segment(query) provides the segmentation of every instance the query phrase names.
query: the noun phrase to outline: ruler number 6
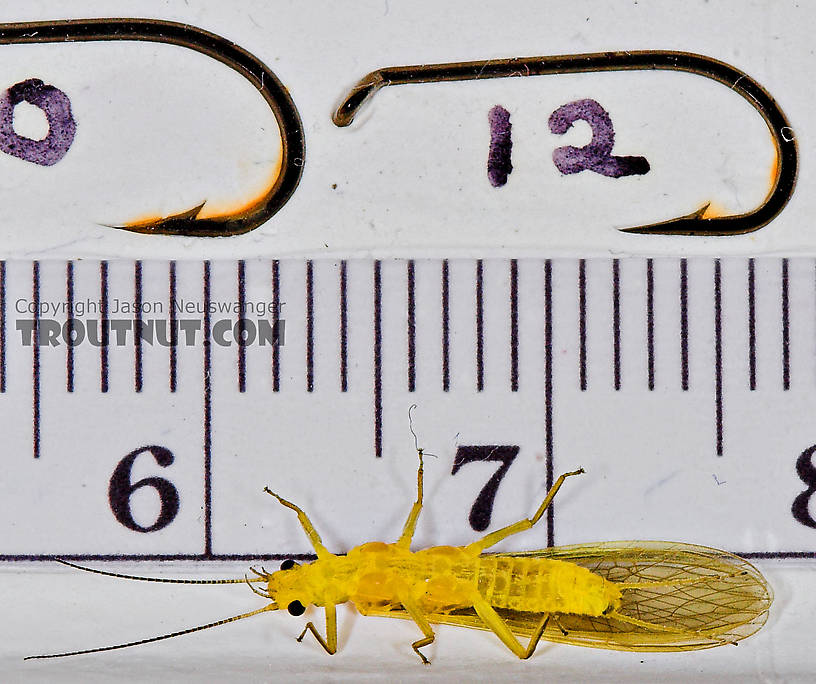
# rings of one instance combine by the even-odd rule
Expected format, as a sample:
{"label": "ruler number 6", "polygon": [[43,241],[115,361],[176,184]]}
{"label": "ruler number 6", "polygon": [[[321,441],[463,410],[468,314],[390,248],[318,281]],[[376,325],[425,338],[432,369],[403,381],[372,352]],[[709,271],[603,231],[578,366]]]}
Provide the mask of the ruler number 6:
{"label": "ruler number 6", "polygon": [[[141,454],[147,452],[151,454],[159,466],[166,467],[172,464],[174,460],[173,453],[163,446],[151,445],[134,450],[121,460],[114,471],[109,484],[109,501],[113,514],[120,523],[131,530],[144,533],[160,530],[170,524],[175,518],[179,510],[180,499],[177,489],[169,480],[159,477],[147,477],[132,484],[131,479],[131,471],[135,461]],[[159,495],[161,506],[159,514],[155,522],[147,527],[141,525],[134,520],[130,506],[130,499],[133,493],[143,487],[153,487]]]}
{"label": "ruler number 6", "polygon": [[455,475],[461,467],[467,463],[475,462],[496,461],[502,463],[482,489],[476,499],[470,511],[469,520],[472,529],[483,532],[490,524],[495,497],[498,487],[510,466],[518,454],[520,447],[508,445],[473,445],[469,446],[458,446],[451,474]]}

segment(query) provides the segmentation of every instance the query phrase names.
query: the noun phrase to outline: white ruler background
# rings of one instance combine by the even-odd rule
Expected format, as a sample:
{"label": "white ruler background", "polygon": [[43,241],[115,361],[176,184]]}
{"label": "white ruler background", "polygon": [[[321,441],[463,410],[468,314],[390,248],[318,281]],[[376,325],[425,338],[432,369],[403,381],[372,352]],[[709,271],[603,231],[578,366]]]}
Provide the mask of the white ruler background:
{"label": "white ruler background", "polygon": [[[4,442],[4,475],[0,483],[1,559],[149,559],[234,560],[288,557],[311,552],[294,518],[261,492],[265,484],[302,505],[336,548],[396,535],[414,495],[416,461],[407,419],[410,404],[421,446],[438,457],[426,461],[426,506],[416,544],[465,543],[486,528],[518,520],[532,512],[555,475],[582,465],[588,473],[564,488],[543,525],[512,545],[516,549],[614,538],[659,538],[685,540],[727,548],[749,557],[816,557],[816,510],[808,496],[816,486],[812,408],[816,390],[816,260],[801,258],[648,259],[502,259],[162,261],[0,261],[0,421]],[[31,326],[43,337],[72,313],[91,334],[96,321],[113,327],[102,344],[25,345]],[[116,327],[182,324],[167,344],[134,341],[132,329],[118,345]],[[237,344],[231,337],[241,327],[257,331],[260,319],[279,326],[283,345]],[[193,345],[185,342],[184,324],[197,329]],[[121,311],[137,303],[143,312]],[[245,325],[236,307],[245,306]]]}

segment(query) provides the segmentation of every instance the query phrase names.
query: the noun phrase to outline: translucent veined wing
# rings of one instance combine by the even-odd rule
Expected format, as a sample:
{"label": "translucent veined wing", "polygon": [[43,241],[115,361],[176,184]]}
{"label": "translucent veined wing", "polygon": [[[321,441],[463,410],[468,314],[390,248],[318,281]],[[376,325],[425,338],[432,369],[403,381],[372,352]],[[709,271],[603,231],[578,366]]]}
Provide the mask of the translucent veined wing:
{"label": "translucent veined wing", "polygon": [[[593,617],[558,613],[557,621],[551,620],[542,638],[551,641],[608,649],[639,651],[681,651],[707,648],[738,641],[756,632],[766,621],[773,594],[764,578],[756,568],[743,559],[721,550],[680,543],[645,541],[625,541],[575,545],[534,551],[484,555],[503,557],[514,556],[547,558],[575,563],[616,583],[637,584],[641,586],[623,588],[621,605],[616,615]],[[541,614],[497,609],[512,631],[521,636],[532,635]],[[430,622],[485,629],[484,624],[472,609],[462,609],[443,614],[428,615]],[[373,611],[368,614],[408,618],[407,613],[398,609]]]}

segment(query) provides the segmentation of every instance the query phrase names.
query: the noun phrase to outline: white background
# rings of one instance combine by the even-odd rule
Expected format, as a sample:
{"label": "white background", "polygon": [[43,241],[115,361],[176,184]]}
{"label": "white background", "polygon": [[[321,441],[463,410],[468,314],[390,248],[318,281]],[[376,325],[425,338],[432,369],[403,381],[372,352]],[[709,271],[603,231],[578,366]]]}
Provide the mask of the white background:
{"label": "white background", "polygon": [[[815,104],[811,81],[813,9],[800,2],[667,3],[518,3],[476,8],[470,3],[383,2],[344,5],[289,3],[72,3],[70,14],[57,2],[7,3],[0,11],[2,21],[108,16],[153,16],[192,23],[230,38],[265,60],[289,89],[305,125],[307,160],[303,180],[292,199],[268,224],[245,236],[226,240],[148,238],[101,228],[143,210],[131,176],[109,184],[102,200],[90,188],[72,187],[73,204],[59,198],[68,176],[44,178],[45,169],[24,170],[0,190],[8,207],[32,188],[50,184],[52,191],[18,220],[6,220],[4,257],[206,258],[299,255],[508,255],[759,254],[814,255],[816,248],[811,226],[809,116]],[[767,627],[741,646],[696,653],[640,655],[544,646],[530,662],[518,663],[492,635],[443,627],[428,654],[435,663],[424,670],[409,648],[416,632],[410,624],[341,614],[340,654],[330,659],[311,641],[299,646],[293,640],[303,622],[282,614],[252,620],[154,646],[68,660],[21,663],[23,654],[89,647],[166,632],[253,608],[256,598],[240,588],[169,588],[121,582],[39,565],[2,567],[2,668],[6,679],[55,681],[239,678],[252,681],[283,679],[380,678],[385,670],[398,680],[425,677],[604,679],[767,678],[806,679],[814,661],[810,647],[816,583],[810,563],[760,562],[778,597]],[[712,197],[742,209],[752,206],[763,171],[769,168],[767,134],[751,109],[718,86],[671,74],[582,77],[543,77],[531,80],[389,89],[376,96],[350,130],[334,128],[329,116],[347,88],[372,69],[385,65],[531,55],[651,48],[700,52],[736,65],[765,85],[781,104],[798,136],[801,161],[798,191],[786,210],[769,227],[748,236],[708,239],[628,236],[614,228],[688,212]],[[617,154],[645,154],[653,163],[654,175],[617,185],[584,178],[567,186],[547,161],[553,146],[584,143],[579,130],[561,139],[545,129],[550,110],[589,91],[611,110],[618,135]],[[150,60],[123,63],[133,46],[54,46],[58,63],[46,80],[73,83],[109,78],[114,70],[134,69],[134,88],[150,74]],[[506,188],[495,192],[485,183],[486,108],[500,102],[513,112],[516,168]],[[649,122],[672,113],[674,88],[697,106],[674,116],[681,142],[668,147],[664,131],[641,128],[625,94],[646,111]],[[89,141],[84,148],[78,133],[76,149],[51,171],[63,174],[72,154],[88,156],[69,176],[80,186],[92,171],[105,180]],[[1,48],[8,86],[28,75],[10,46]],[[263,111],[254,123],[232,131],[228,153],[244,143],[251,152]],[[213,177],[239,167],[214,137],[213,155],[225,164]],[[231,113],[217,106],[202,127],[218,128]],[[155,123],[175,145],[173,111]],[[223,89],[236,81],[217,69],[205,78]],[[149,46],[164,76],[166,48]],[[179,575],[202,576],[213,568],[178,567]],[[136,159],[125,164],[147,183],[151,180]],[[694,145],[702,145],[716,157],[701,164]],[[190,180],[183,193],[213,192],[206,178],[203,192]],[[404,491],[410,491],[412,473],[399,469]],[[160,210],[174,211],[175,196],[169,191]],[[82,100],[71,93],[81,131]],[[32,46],[27,54],[46,54],[53,46]],[[236,566],[218,568],[225,577],[245,570]],[[734,146],[749,139],[747,159]],[[188,59],[193,82],[200,58]],[[140,145],[137,153],[147,161],[153,152]],[[249,89],[245,106],[257,106]],[[702,110],[708,105],[726,124]],[[123,172],[121,159],[109,174]],[[30,185],[13,186],[23,175]],[[195,94],[181,93],[177,105]],[[393,515],[394,533],[402,522]]]}

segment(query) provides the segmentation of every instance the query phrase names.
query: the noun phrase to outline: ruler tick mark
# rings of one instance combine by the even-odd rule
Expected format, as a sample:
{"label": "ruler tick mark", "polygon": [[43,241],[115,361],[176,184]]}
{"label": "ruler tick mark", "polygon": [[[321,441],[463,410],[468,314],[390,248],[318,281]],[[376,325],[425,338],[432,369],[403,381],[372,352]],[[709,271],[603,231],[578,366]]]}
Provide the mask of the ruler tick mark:
{"label": "ruler tick mark", "polygon": [[33,320],[32,353],[33,410],[33,455],[36,460],[40,457],[40,419],[40,358],[39,354],[40,338],[39,322],[40,296],[40,266],[39,261],[34,261],[32,265],[32,298],[34,306]]}
{"label": "ruler tick mark", "polygon": [[509,276],[510,282],[510,388],[512,392],[517,392],[519,388],[519,304],[518,281],[518,263],[517,259],[511,259],[510,264],[510,272]]}
{"label": "ruler tick mark", "polygon": [[484,388],[484,342],[483,335],[484,331],[483,274],[483,262],[480,258],[476,263],[475,284],[476,310],[475,314],[476,318],[476,355],[477,391],[482,391]]}
{"label": "ruler tick mark", "polygon": [[[127,561],[144,562],[167,561],[194,561],[213,562],[236,561],[281,561],[289,559],[300,561],[311,561],[316,559],[315,554],[282,552],[271,554],[163,554],[98,554],[91,553],[59,554],[59,558],[75,562],[91,561],[108,562],[122,562]],[[733,549],[729,552],[746,559],[816,559],[816,551],[745,551]],[[54,562],[55,554],[0,554],[0,562]]]}
{"label": "ruler tick mark", "polygon": [[782,382],[783,390],[788,391],[790,388],[791,379],[790,346],[790,320],[789,297],[789,264],[787,258],[783,258],[781,262],[781,300],[782,328],[781,332],[782,338]]}
{"label": "ruler tick mark", "polygon": [[[73,261],[66,261],[66,298],[67,322],[73,321],[74,313],[74,276]],[[71,394],[74,390],[74,353],[73,344],[69,343],[66,346],[66,391]]]}
{"label": "ruler tick mark", "polygon": [[[548,492],[554,484],[554,472],[553,409],[553,326],[552,295],[552,266],[551,259],[546,259],[544,265],[544,347],[545,357],[544,380],[545,418],[546,479],[546,488]],[[547,509],[547,545],[552,548],[555,544],[554,529],[554,501]]]}
{"label": "ruler tick mark", "polygon": [[586,285],[586,259],[579,259],[578,266],[578,294],[579,316],[579,384],[581,391],[587,391],[587,308]]}
{"label": "ruler tick mark", "polygon": [[108,262],[103,260],[100,264],[100,338],[101,342],[100,347],[100,390],[104,393],[108,392],[109,386],[109,373],[108,354],[109,332],[108,307]]}
{"label": "ruler tick mark", "polygon": [[[60,553],[58,558],[77,562],[86,561],[116,562],[129,561],[210,561],[214,562],[233,561],[260,561],[275,560],[280,561],[288,559],[300,561],[309,561],[317,559],[314,554],[294,553],[260,554],[186,554],[182,553],[174,554],[101,554],[95,553],[64,554]],[[56,557],[52,554],[0,554],[0,562],[49,562],[53,563]]]}
{"label": "ruler tick mark", "polygon": [[756,390],[757,369],[756,348],[756,294],[755,271],[755,259],[751,257],[748,261],[748,334],[749,388],[752,392]]}
{"label": "ruler tick mark", "polygon": [[374,428],[374,442],[375,456],[378,458],[382,457],[382,433],[383,427],[382,404],[382,352],[381,307],[382,294],[381,287],[381,260],[375,260],[373,266],[373,376]]}
{"label": "ruler tick mark", "polygon": [[449,263],[447,259],[443,259],[441,267],[441,306],[442,328],[442,387],[444,392],[448,392],[450,388],[450,326],[449,291]]}
{"label": "ruler tick mark", "polygon": [[176,261],[169,261],[169,313],[170,335],[169,366],[169,388],[171,393],[176,392],[177,386],[177,352],[178,334],[176,316]]}
{"label": "ruler tick mark", "polygon": [[654,320],[654,276],[653,259],[649,258],[646,262],[647,292],[646,293],[647,349],[647,359],[648,389],[654,392],[655,384],[655,356],[654,335],[655,331]]}
{"label": "ruler tick mark", "polygon": [[719,259],[714,259],[714,318],[715,356],[715,400],[716,422],[716,452],[718,456],[723,456],[723,389],[722,376],[723,372],[722,361],[722,299],[721,276],[721,265]]}
{"label": "ruler tick mark", "polygon": [[246,392],[246,336],[246,277],[245,260],[238,260],[237,265],[238,320],[238,338],[237,361],[238,383],[239,392],[242,393]]}
{"label": "ruler tick mark", "polygon": [[620,266],[619,259],[613,259],[612,262],[613,328],[613,353],[614,375],[614,389],[617,391],[621,389],[621,321],[620,298]]}
{"label": "ruler tick mark", "polygon": [[339,275],[340,281],[340,383],[342,393],[348,391],[348,310],[347,287],[347,261],[343,259],[340,263],[340,271]]}
{"label": "ruler tick mark", "polygon": [[408,260],[406,276],[407,280],[407,347],[408,391],[413,393],[416,389],[416,329],[415,306],[415,264],[414,260]]}
{"label": "ruler tick mark", "polygon": [[314,281],[313,264],[312,260],[306,260],[306,267],[305,283],[306,295],[306,386],[307,392],[313,392],[314,388]]}
{"label": "ruler tick mark", "polygon": [[[272,276],[272,288],[273,330],[277,332],[279,328],[280,304],[280,272],[279,260],[272,260],[271,266]],[[272,374],[273,392],[278,392],[280,389],[280,352],[279,343],[272,346]]]}
{"label": "ruler tick mark", "polygon": [[684,392],[689,390],[689,335],[688,312],[688,272],[687,259],[683,258],[680,261],[680,281],[679,285],[680,289],[680,326],[681,360],[681,388]]}
{"label": "ruler tick mark", "polygon": [[206,558],[212,555],[212,491],[211,470],[212,444],[212,424],[211,333],[210,307],[211,297],[210,261],[205,261],[203,265],[203,392],[203,418],[204,482],[204,554]]}
{"label": "ruler tick mark", "polygon": [[134,386],[137,393],[141,392],[143,387],[142,339],[142,261],[136,260],[134,264]]}

